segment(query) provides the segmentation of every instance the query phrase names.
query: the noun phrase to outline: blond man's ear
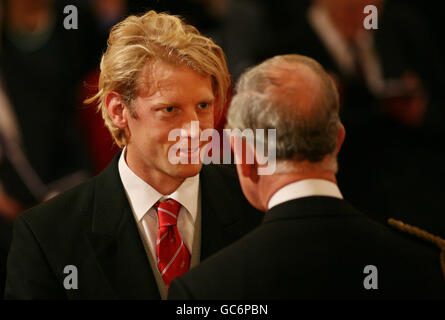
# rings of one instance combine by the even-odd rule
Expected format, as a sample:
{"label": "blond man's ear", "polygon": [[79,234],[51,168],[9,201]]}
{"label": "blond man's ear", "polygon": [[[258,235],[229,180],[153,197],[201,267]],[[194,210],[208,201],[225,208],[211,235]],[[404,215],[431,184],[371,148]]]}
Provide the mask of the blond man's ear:
{"label": "blond man's ear", "polygon": [[110,118],[115,126],[124,131],[127,127],[128,123],[127,119],[125,115],[125,105],[122,98],[120,94],[114,91],[110,91],[105,98],[105,103]]}

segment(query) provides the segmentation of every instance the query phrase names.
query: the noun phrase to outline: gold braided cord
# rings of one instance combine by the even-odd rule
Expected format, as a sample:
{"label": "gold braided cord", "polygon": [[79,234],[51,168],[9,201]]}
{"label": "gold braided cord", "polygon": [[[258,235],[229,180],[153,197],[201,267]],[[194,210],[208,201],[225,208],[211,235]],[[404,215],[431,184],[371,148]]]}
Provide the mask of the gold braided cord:
{"label": "gold braided cord", "polygon": [[389,220],[388,218],[388,223],[392,226],[400,230],[416,236],[423,239],[428,241],[437,245],[440,249],[445,250],[445,240],[426,231],[414,226],[407,224],[406,224],[399,220],[396,220],[392,218],[390,218]]}
{"label": "gold braided cord", "polygon": [[414,226],[406,224],[401,221],[390,218],[388,221],[389,225],[399,230],[410,234],[430,242],[438,246],[441,250],[440,257],[440,262],[443,276],[445,280],[445,240],[424,230]]}

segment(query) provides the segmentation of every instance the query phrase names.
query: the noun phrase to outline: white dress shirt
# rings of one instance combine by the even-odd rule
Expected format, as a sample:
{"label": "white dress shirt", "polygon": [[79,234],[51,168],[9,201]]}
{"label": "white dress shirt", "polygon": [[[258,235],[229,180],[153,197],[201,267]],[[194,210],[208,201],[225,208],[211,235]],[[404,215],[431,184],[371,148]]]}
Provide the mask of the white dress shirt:
{"label": "white dress shirt", "polygon": [[157,261],[156,246],[156,242],[159,229],[157,213],[153,206],[158,201],[162,202],[168,198],[174,199],[182,205],[178,215],[177,228],[187,248],[192,255],[194,227],[198,209],[199,189],[199,175],[187,178],[171,195],[163,195],[135,174],[128,166],[125,159],[126,149],[124,149],[119,160],[118,167],[119,173],[135,219],[146,247],[150,248],[154,261]]}
{"label": "white dress shirt", "polygon": [[292,200],[305,197],[316,196],[324,196],[337,198],[344,199],[337,185],[334,183],[327,180],[319,179],[307,179],[288,184],[277,191],[273,194],[268,203],[268,208],[269,210],[273,207],[279,204]]}

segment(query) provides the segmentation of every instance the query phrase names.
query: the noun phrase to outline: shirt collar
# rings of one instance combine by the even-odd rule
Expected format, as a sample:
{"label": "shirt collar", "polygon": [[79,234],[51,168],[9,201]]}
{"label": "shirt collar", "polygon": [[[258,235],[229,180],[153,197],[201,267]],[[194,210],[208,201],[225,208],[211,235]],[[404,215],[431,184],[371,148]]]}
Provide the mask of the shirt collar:
{"label": "shirt collar", "polygon": [[162,201],[168,198],[178,201],[191,215],[194,222],[196,217],[198,204],[199,180],[199,174],[188,178],[170,195],[163,195],[134,173],[128,166],[125,160],[126,147],[124,148],[119,159],[118,168],[123,185],[134,214],[139,222],[153,205],[158,201]]}
{"label": "shirt collar", "polygon": [[270,199],[268,205],[269,210],[273,207],[284,202],[300,198],[312,196],[324,196],[337,198],[344,199],[337,185],[334,183],[327,180],[319,179],[306,179],[291,183],[283,187],[274,193]]}

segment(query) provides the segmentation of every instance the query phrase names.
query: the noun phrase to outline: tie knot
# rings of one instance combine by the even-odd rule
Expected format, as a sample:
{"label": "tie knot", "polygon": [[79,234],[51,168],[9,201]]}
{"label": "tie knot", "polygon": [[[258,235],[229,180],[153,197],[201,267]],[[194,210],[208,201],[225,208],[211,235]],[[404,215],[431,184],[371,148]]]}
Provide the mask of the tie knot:
{"label": "tie knot", "polygon": [[164,201],[156,204],[155,207],[157,212],[159,224],[159,227],[165,227],[177,224],[177,220],[180,207],[181,207],[180,203],[172,199],[168,199]]}

